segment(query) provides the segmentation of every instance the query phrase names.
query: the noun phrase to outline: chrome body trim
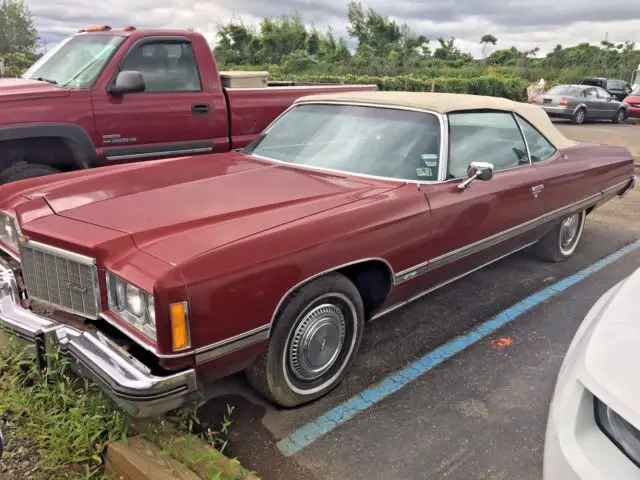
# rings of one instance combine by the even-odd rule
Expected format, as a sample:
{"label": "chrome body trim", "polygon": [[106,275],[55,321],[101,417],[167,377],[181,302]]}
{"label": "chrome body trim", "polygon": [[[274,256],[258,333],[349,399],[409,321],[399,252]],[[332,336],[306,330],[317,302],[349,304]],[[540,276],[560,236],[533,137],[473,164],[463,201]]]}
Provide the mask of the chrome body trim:
{"label": "chrome body trim", "polygon": [[604,191],[590,196],[566,206],[545,214],[519,225],[515,226],[469,245],[464,246],[399,272],[395,277],[394,284],[398,285],[413,279],[418,276],[494,246],[540,226],[546,223],[589,207],[595,204],[605,196],[605,192],[618,190],[628,182],[623,182]]}
{"label": "chrome body trim", "polygon": [[156,376],[142,363],[100,333],[96,334],[71,327],[40,316],[22,307],[14,274],[10,269],[0,265],[0,326],[10,334],[34,345],[39,366],[43,368],[51,365],[56,357],[48,354],[52,348],[58,349],[69,362],[70,368],[77,374],[92,380],[123,409],[134,417],[145,417],[156,416],[181,406],[197,398],[199,394],[195,370],[189,369],[166,376]]}
{"label": "chrome body trim", "polygon": [[430,293],[471,274],[489,265],[507,257],[536,243],[535,241],[526,245],[513,250],[501,256],[491,260],[469,271],[443,282],[420,293],[408,299],[390,307],[374,315],[370,320],[371,321],[375,320],[404,306]]}
{"label": "chrome body trim", "polygon": [[41,243],[36,241],[28,240],[25,246],[38,250],[76,262],[91,266],[96,266],[96,259],[57,247]]}
{"label": "chrome body trim", "polygon": [[[168,359],[181,358],[193,355],[193,350],[174,354],[165,354],[159,353],[155,347],[143,342],[116,320],[112,318],[106,313],[100,313],[100,319],[105,321],[125,335],[133,341],[139,346],[161,359]],[[114,313],[109,311],[109,313]]]}
{"label": "chrome body trim", "polygon": [[202,148],[195,148],[176,150],[160,151],[135,154],[129,154],[119,155],[115,154],[111,155],[106,155],[105,158],[109,161],[126,160],[130,159],[147,158],[170,156],[178,156],[213,152],[213,147],[204,147]]}
{"label": "chrome body trim", "polygon": [[382,258],[378,257],[373,257],[361,259],[336,266],[315,274],[301,281],[289,289],[279,301],[272,315],[269,325],[269,332],[268,337],[270,337],[272,328],[278,313],[283,304],[291,293],[305,284],[319,277],[343,268],[371,261],[376,261],[381,262],[387,266],[390,277],[390,285],[394,286],[394,276],[393,269],[389,262]]}
{"label": "chrome body trim", "polygon": [[637,177],[634,173],[631,178],[629,182],[627,187],[621,192],[618,194],[619,198],[623,198],[626,196],[635,188],[637,180]]}
{"label": "chrome body trim", "polygon": [[269,337],[270,323],[227,339],[207,346],[196,349],[195,354],[196,364],[198,365],[207,362],[268,339]]}

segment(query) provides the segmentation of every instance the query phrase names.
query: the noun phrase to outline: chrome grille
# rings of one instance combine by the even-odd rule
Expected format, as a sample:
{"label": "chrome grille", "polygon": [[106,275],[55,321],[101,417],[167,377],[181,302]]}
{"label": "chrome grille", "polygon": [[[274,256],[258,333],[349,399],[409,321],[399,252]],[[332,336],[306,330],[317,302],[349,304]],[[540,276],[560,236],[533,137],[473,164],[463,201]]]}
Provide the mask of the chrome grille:
{"label": "chrome grille", "polygon": [[21,245],[20,250],[21,267],[27,293],[30,298],[50,305],[59,309],[85,317],[94,319],[98,317],[99,309],[99,290],[97,278],[97,268],[93,259],[35,242],[31,242],[26,245]]}

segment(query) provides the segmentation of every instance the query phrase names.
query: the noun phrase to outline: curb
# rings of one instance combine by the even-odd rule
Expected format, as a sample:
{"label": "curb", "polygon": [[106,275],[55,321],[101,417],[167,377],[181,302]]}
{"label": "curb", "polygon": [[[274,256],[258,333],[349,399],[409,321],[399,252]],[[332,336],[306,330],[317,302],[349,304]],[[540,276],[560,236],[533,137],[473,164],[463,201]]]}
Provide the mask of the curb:
{"label": "curb", "polygon": [[[141,433],[125,441],[114,442],[107,448],[106,457],[105,473],[115,480],[199,480],[207,478],[217,478],[217,473],[223,479],[262,480],[254,474],[244,469],[236,459],[230,459],[197,436],[179,431],[169,422],[165,420],[161,431],[151,431],[143,426]],[[163,446],[162,450],[158,445]]]}
{"label": "curb", "polygon": [[133,437],[126,443],[119,441],[108,446],[105,473],[115,480],[172,480],[176,479],[183,480],[200,480],[200,477],[177,461],[163,454],[157,446],[141,437]]}

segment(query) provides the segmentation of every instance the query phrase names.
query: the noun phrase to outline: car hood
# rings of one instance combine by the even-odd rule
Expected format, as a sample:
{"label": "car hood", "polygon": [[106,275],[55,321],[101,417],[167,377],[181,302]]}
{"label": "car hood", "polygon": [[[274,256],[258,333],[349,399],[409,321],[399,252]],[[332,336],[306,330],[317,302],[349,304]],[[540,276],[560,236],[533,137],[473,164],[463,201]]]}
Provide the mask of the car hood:
{"label": "car hood", "polygon": [[69,96],[70,91],[47,82],[41,81],[18,78],[2,78],[0,81],[0,102],[14,101],[21,99],[35,99],[45,97],[62,97]]}
{"label": "car hood", "polygon": [[95,174],[44,185],[22,194],[30,198],[43,197],[54,212],[58,215],[129,234],[138,248],[174,265],[201,253],[278,226],[373,195],[395,188],[398,183],[363,179],[323,173],[272,163],[233,152],[225,154],[200,156],[134,164],[123,167],[97,169]]}
{"label": "car hood", "polygon": [[640,398],[640,377],[636,369],[640,363],[640,302],[638,298],[640,290],[640,268],[611,291],[610,297],[602,306],[584,341],[581,380],[592,393],[606,404],[640,428],[640,409],[638,409],[638,398]]}
{"label": "car hood", "polygon": [[625,98],[626,102],[640,104],[640,95],[630,95]]}

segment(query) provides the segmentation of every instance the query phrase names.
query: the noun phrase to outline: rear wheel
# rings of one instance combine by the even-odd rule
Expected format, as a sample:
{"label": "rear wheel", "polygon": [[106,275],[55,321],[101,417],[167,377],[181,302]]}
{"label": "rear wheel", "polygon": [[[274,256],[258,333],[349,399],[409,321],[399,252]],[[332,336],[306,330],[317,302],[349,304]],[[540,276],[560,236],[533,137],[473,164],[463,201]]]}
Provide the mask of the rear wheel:
{"label": "rear wheel", "polygon": [[578,213],[572,214],[566,217],[541,239],[534,247],[537,254],[541,259],[556,263],[562,262],[570,258],[574,253],[578,245],[582,235],[587,212],[583,211]]}
{"label": "rear wheel", "polygon": [[341,274],[332,273],[307,284],[290,296],[276,318],[268,348],[250,365],[246,372],[248,380],[256,390],[269,400],[284,407],[291,407],[303,404],[323,396],[339,384],[356,355],[361,341],[364,322],[364,309],[361,297],[353,283]]}
{"label": "rear wheel", "polygon": [[616,124],[622,123],[626,118],[626,113],[624,109],[619,109],[613,119],[613,123]]}
{"label": "rear wheel", "polygon": [[0,173],[0,185],[9,183],[20,180],[59,173],[61,171],[48,165],[32,164],[24,162],[18,162],[11,165]]}
{"label": "rear wheel", "polygon": [[586,118],[586,109],[582,108],[582,107],[575,111],[571,119],[572,123],[578,125],[583,124]]}

